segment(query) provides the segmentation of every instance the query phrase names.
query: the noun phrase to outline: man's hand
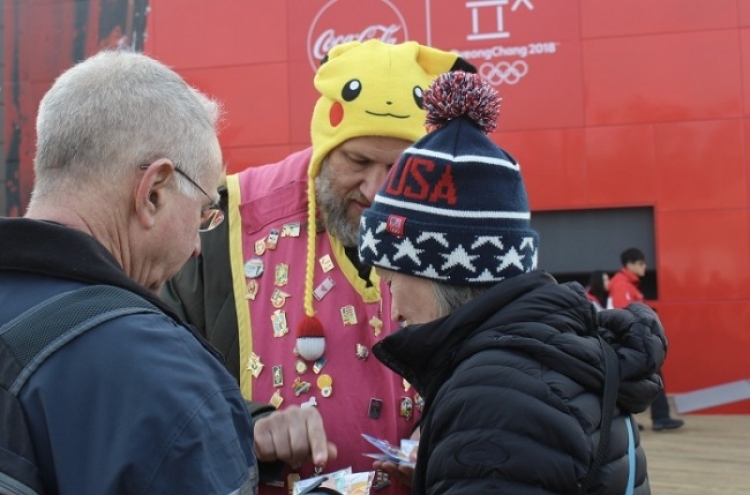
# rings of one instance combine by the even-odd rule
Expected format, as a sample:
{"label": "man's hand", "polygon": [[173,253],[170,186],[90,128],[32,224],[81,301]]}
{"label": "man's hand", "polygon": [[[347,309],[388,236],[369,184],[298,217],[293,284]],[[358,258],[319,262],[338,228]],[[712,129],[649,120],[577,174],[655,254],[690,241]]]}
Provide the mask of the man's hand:
{"label": "man's hand", "polygon": [[291,406],[286,409],[274,412],[257,420],[254,427],[254,448],[257,459],[262,462],[270,462],[280,460],[294,466],[310,460],[317,466],[324,466],[327,462],[336,458],[337,454],[337,449],[335,445],[327,441],[322,418],[315,407],[301,408],[297,406]]}

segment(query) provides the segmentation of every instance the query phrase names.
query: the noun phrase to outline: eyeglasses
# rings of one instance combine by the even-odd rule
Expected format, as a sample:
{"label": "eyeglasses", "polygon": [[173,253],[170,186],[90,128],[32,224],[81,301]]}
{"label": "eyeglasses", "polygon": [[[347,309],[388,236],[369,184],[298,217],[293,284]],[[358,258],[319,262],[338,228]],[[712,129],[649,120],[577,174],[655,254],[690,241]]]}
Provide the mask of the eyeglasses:
{"label": "eyeglasses", "polygon": [[[218,226],[224,221],[225,215],[223,210],[220,205],[213,200],[203,188],[199,185],[188,175],[175,164],[174,166],[174,170],[202,193],[205,197],[209,199],[209,204],[201,210],[201,222],[199,228],[199,232],[206,232],[212,230]],[[145,164],[140,166],[140,170],[146,170],[151,164]]]}

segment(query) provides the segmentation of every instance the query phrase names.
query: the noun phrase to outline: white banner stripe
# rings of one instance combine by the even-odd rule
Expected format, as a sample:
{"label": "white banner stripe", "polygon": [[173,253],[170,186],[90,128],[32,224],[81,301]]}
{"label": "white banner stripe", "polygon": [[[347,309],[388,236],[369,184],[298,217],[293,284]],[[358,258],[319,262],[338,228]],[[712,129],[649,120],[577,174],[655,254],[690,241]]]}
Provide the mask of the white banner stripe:
{"label": "white banner stripe", "polygon": [[520,166],[507,160],[491,157],[475,155],[462,155],[456,156],[446,153],[429,150],[410,147],[403,153],[431,157],[460,163],[471,162],[502,166],[516,171],[520,171]]}
{"label": "white banner stripe", "polygon": [[402,201],[379,195],[376,195],[375,202],[378,202],[399,208],[457,218],[469,218],[480,219],[484,218],[491,219],[507,219],[530,220],[530,212],[491,211],[454,210],[427,206],[422,204]]}

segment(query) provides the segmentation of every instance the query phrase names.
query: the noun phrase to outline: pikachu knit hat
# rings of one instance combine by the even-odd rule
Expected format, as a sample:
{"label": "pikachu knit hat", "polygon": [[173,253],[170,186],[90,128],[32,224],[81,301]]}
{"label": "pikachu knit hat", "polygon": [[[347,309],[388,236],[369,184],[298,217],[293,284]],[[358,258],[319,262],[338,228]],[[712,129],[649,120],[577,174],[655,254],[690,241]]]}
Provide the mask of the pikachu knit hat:
{"label": "pikachu knit hat", "polygon": [[364,263],[453,285],[490,284],[534,270],[537,264],[538,234],[530,228],[530,209],[519,165],[512,156],[485,135],[495,129],[499,103],[496,91],[477,74],[453,72],[440,76],[426,92],[427,122],[434,130],[405,150],[371,205],[363,214],[360,225],[359,256]]}
{"label": "pikachu knit hat", "polygon": [[[318,175],[325,157],[335,148],[349,139],[366,136],[394,137],[414,142],[425,134],[423,100],[423,93],[438,75],[453,70],[476,72],[475,68],[456,54],[421,45],[414,41],[391,45],[375,39],[363,42],[349,42],[333,47],[324,60],[315,77],[314,84],[320,95],[314,109],[311,124],[311,136],[313,151],[308,170],[308,236],[304,303],[306,317],[301,321],[298,330],[298,340],[323,335],[322,325],[314,316],[313,293],[315,263],[316,205],[314,180]],[[319,354],[324,353],[324,345]]]}

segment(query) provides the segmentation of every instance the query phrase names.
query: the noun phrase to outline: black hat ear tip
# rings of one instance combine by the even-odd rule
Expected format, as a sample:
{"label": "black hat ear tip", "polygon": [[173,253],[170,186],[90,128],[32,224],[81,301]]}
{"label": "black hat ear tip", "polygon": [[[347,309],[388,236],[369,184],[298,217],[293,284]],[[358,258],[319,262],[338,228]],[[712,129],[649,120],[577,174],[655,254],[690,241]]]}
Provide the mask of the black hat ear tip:
{"label": "black hat ear tip", "polygon": [[475,66],[468,62],[464,58],[458,57],[449,71],[451,72],[456,71],[461,71],[469,73],[477,73],[477,70]]}

